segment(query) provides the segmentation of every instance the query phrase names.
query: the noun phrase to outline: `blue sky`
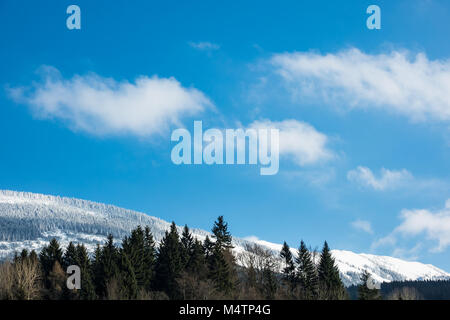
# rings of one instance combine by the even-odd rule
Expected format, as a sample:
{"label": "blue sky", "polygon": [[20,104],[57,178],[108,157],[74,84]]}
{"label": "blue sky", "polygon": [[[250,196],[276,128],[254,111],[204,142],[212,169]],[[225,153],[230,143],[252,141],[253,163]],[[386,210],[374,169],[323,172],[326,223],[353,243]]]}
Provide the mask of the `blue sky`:
{"label": "blue sky", "polygon": [[[278,243],[285,240],[295,248],[302,239],[315,248],[327,240],[333,248],[396,256],[434,264],[449,271],[450,229],[450,198],[450,44],[448,40],[450,5],[445,0],[349,1],[228,1],[223,3],[208,1],[134,1],[78,1],[1,1],[0,6],[0,130],[2,139],[0,151],[0,188],[67,196],[114,204],[194,227],[209,229],[217,215],[224,215],[234,235],[242,237],[252,236]],[[234,128],[262,121],[284,128],[286,138],[293,137],[281,153],[279,174],[272,176],[261,176],[256,166],[176,166],[171,161],[171,130],[181,126],[192,129],[194,120],[202,120],[204,127]],[[367,30],[365,10],[372,3],[381,7],[382,30]],[[81,9],[81,30],[67,30],[66,25],[66,7],[76,3]]]}

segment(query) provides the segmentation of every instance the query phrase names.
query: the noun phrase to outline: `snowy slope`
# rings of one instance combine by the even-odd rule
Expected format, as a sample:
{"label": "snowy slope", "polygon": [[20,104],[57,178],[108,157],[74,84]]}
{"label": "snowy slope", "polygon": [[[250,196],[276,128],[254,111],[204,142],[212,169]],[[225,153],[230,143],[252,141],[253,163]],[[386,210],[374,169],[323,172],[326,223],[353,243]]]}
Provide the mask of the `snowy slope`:
{"label": "snowy slope", "polygon": [[[77,199],[51,196],[31,193],[0,190],[0,259],[4,259],[25,248],[39,251],[51,238],[56,237],[64,247],[71,241],[84,243],[90,250],[94,249],[97,243],[103,243],[107,234],[112,233],[116,239],[120,239],[138,225],[148,225],[157,241],[161,240],[166,230],[170,227],[170,223],[148,215],[114,206]],[[364,254],[357,254],[349,251],[333,250],[332,253],[335,258],[341,273],[341,277],[346,285],[357,284],[361,274],[364,270],[368,270],[377,281],[443,279],[450,278],[450,274],[431,265],[427,265],[417,262],[404,261],[396,258]],[[277,255],[282,245],[259,240],[246,240],[234,238],[234,244],[236,252],[242,252],[246,243],[255,242],[271,250]],[[194,236],[203,241],[209,232],[197,229],[192,229]]]}
{"label": "snowy slope", "polygon": [[[371,274],[373,279],[379,282],[385,282],[411,280],[441,280],[450,278],[450,274],[430,264],[424,264],[419,262],[407,261],[387,256],[382,256],[360,253],[355,253],[351,251],[341,250],[330,250],[340,271],[342,281],[347,286],[358,284],[362,273],[366,270]],[[267,247],[275,251],[280,251],[283,245],[276,244],[261,240],[255,240],[259,245]],[[296,249],[291,249],[294,255]],[[317,261],[321,256],[316,256]]]}
{"label": "snowy slope", "polygon": [[419,262],[407,261],[387,256],[381,256],[369,254],[358,254],[350,251],[340,250],[331,250],[341,273],[341,277],[343,281],[347,286],[358,282],[363,271],[366,270],[371,273],[375,281],[382,282],[386,282],[408,280],[437,280],[450,278],[450,274],[430,264],[424,264]]}

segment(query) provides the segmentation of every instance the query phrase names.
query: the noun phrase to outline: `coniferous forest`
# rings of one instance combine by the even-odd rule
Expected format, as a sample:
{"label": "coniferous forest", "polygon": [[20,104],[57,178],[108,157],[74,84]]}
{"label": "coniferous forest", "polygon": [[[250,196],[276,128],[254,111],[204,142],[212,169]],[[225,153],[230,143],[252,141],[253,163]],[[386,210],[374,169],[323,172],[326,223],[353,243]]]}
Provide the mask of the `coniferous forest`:
{"label": "coniferous forest", "polygon": [[[320,254],[308,248],[302,240],[295,256],[286,242],[278,256],[271,251],[255,244],[248,244],[243,253],[233,253],[232,238],[225,220],[221,216],[214,222],[211,238],[207,237],[203,242],[193,237],[187,226],[179,233],[174,222],[157,246],[149,227],[137,227],[118,244],[111,234],[102,246],[98,245],[94,253],[89,253],[83,244],[70,243],[66,248],[62,248],[56,239],[52,239],[40,253],[24,250],[11,261],[7,261],[0,265],[0,299],[7,300],[178,300],[244,299],[271,300],[342,300],[351,298],[339,276],[339,272],[326,241]],[[383,296],[392,299],[423,298],[419,291],[421,284],[417,283],[405,289],[400,283],[392,283],[388,293],[384,289]],[[364,284],[370,274],[365,273],[360,286],[349,291],[354,295],[356,290],[358,299],[370,300],[382,298],[380,290],[367,288]],[[79,290],[69,289],[66,283],[68,275],[65,270],[72,265],[79,266],[81,277],[81,286]],[[439,288],[448,292],[448,282],[439,282]]]}

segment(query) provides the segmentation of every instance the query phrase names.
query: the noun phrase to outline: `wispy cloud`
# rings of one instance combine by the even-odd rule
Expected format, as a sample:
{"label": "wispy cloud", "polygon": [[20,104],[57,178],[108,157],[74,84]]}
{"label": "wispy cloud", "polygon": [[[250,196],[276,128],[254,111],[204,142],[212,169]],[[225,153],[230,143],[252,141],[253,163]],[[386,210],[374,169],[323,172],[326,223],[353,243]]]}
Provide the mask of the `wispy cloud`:
{"label": "wispy cloud", "polygon": [[414,247],[410,248],[395,248],[392,253],[391,256],[396,257],[404,260],[408,260],[415,261],[419,259],[420,250],[422,249],[422,243],[417,243]]}
{"label": "wispy cloud", "polygon": [[427,238],[438,242],[437,246],[433,248],[433,251],[442,251],[450,245],[450,198],[446,203],[445,208],[438,210],[416,209],[418,210],[402,210],[401,215],[402,222],[395,230],[395,232],[405,235],[416,236],[421,234],[425,234]]}
{"label": "wispy cloud", "polygon": [[84,76],[76,75],[70,79],[64,79],[56,68],[45,67],[43,81],[30,86],[9,89],[10,95],[16,102],[27,104],[38,118],[54,118],[62,120],[75,130],[81,130],[96,135],[121,134],[130,134],[138,136],[148,136],[161,133],[171,125],[179,125],[182,118],[189,115],[197,114],[213,106],[210,100],[201,92],[194,88],[185,88],[174,78],[165,78],[141,76],[133,82],[119,81],[109,78],[105,78],[93,73]]}
{"label": "wispy cloud", "polygon": [[383,168],[381,169],[379,177],[376,177],[372,171],[368,167],[358,166],[357,168],[348,172],[347,175],[348,180],[359,184],[366,187],[381,191],[390,189],[394,189],[407,183],[413,181],[413,175],[408,171],[404,169],[398,171],[394,170],[390,170]]}
{"label": "wispy cloud", "polygon": [[216,50],[220,49],[220,45],[214,43],[208,42],[188,42],[189,45],[193,48],[204,51],[209,51]]}
{"label": "wispy cloud", "polygon": [[360,219],[353,221],[351,224],[351,226],[357,230],[363,231],[367,233],[372,234],[374,233],[370,222],[365,220],[361,220]]}
{"label": "wispy cloud", "polygon": [[414,237],[425,236],[425,240],[432,241],[435,245],[429,249],[433,252],[441,252],[450,246],[450,198],[446,203],[444,208],[436,210],[426,209],[405,209],[401,211],[400,218],[402,221],[391,233],[383,238],[379,239],[372,244],[372,248],[376,248],[384,246],[394,246],[398,241],[399,237]]}
{"label": "wispy cloud", "polygon": [[309,52],[301,52],[277,54],[271,60],[271,64],[297,98],[309,98],[332,105],[351,108],[377,108],[401,114],[415,121],[437,120],[442,121],[450,121],[450,60],[429,60],[424,52],[414,55],[406,51],[394,51],[384,54],[366,54],[357,49],[350,49],[335,53],[331,53],[323,55]]}

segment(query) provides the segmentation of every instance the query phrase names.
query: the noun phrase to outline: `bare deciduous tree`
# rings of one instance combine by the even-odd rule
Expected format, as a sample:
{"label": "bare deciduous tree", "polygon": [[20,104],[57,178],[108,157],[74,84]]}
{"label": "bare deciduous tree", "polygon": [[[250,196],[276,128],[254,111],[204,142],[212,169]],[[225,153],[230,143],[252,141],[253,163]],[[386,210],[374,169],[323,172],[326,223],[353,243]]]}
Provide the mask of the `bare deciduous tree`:
{"label": "bare deciduous tree", "polygon": [[14,269],[13,265],[9,262],[6,262],[0,265],[0,299],[5,300],[11,300],[15,298],[14,295]]}
{"label": "bare deciduous tree", "polygon": [[24,259],[17,259],[14,263],[6,262],[0,265],[0,299],[5,299],[10,300],[14,299],[25,300],[30,300],[39,298],[41,289],[40,276],[40,271],[38,261],[32,259],[26,258]]}
{"label": "bare deciduous tree", "polygon": [[256,299],[273,297],[276,293],[277,287],[276,282],[277,282],[275,274],[279,272],[281,267],[280,261],[271,250],[262,247],[257,244],[251,243],[253,244],[245,244],[245,251],[236,255],[240,265],[243,266],[246,273],[246,277],[247,281],[245,290],[247,298]]}
{"label": "bare deciduous tree", "polygon": [[40,283],[40,272],[38,262],[32,259],[26,258],[27,259],[22,259],[14,263],[15,285],[16,289],[16,293],[20,299],[29,300],[35,299],[39,297]]}

